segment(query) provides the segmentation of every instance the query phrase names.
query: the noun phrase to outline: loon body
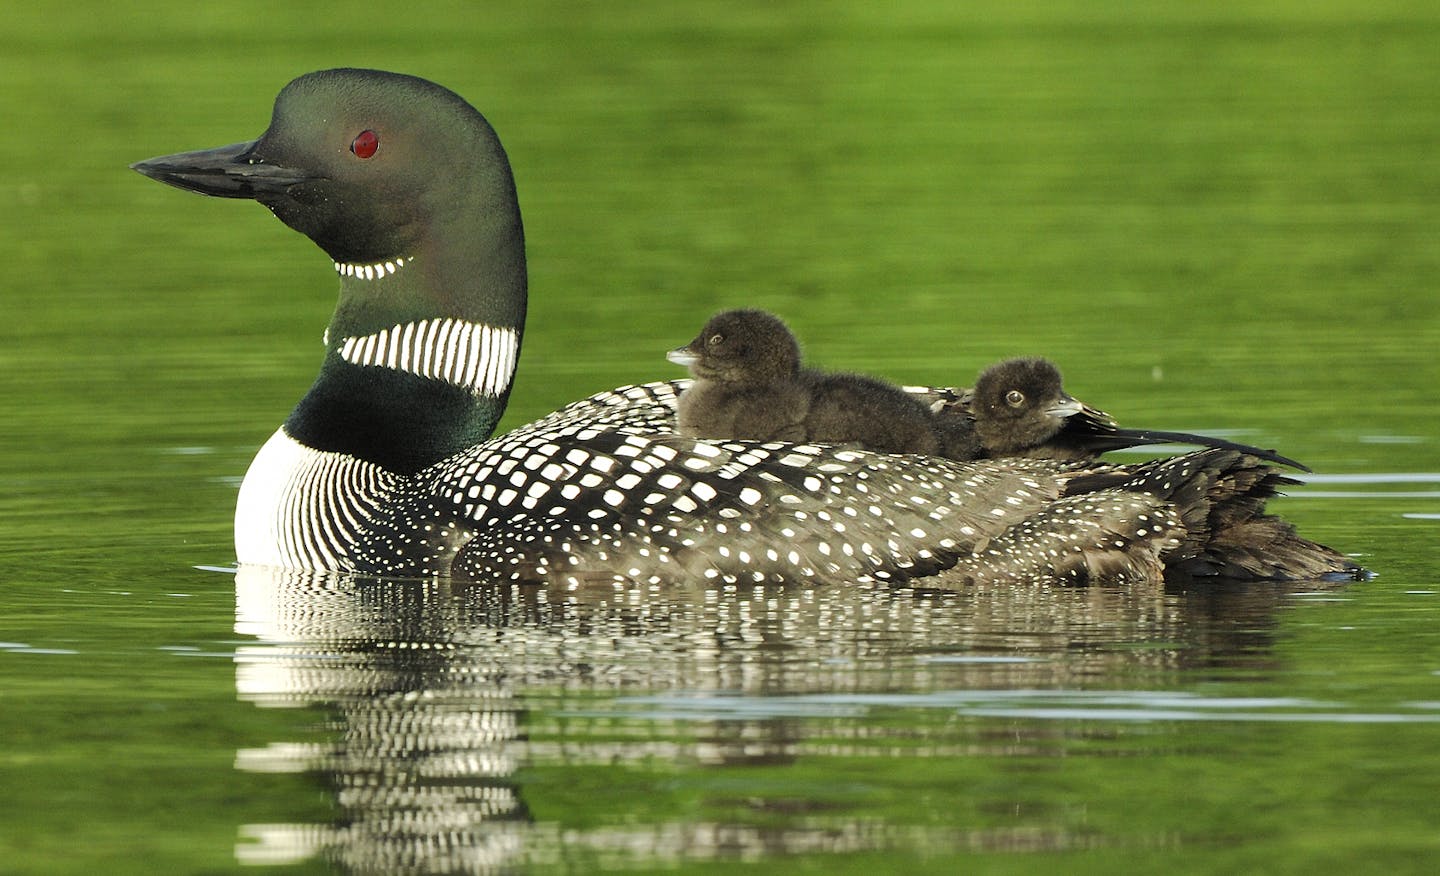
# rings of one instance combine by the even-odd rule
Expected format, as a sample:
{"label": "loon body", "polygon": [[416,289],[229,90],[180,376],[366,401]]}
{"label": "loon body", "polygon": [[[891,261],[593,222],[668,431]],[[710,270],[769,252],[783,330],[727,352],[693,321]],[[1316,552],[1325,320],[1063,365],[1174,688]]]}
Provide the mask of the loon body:
{"label": "loon body", "polygon": [[667,354],[671,361],[688,366],[695,380],[678,400],[677,431],[691,437],[838,443],[884,453],[934,454],[939,447],[930,413],[920,401],[894,386],[868,376],[844,373],[825,373],[802,367],[799,345],[791,331],[778,317],[757,309],[725,311],[712,317],[690,343]]}
{"label": "loon body", "polygon": [[489,123],[458,95],[423,79],[377,71],[341,69],[303,75],[280,91],[269,128],[255,141],[151,159],[133,166],[148,177],[202,194],[255,200],[321,247],[335,264],[340,290],[317,380],[250,465],[236,506],[236,550],[241,563],[405,576],[436,575],[570,585],[618,581],[902,581],[952,570],[958,581],[1119,581],[1175,572],[1302,578],[1355,573],[1355,565],[1262,512],[1264,501],[1285,480],[1251,456],[1213,449],[1136,466],[1074,465],[1034,459],[963,463],[930,457],[898,456],[809,443],[697,440],[673,431],[677,382],[603,392],[499,437],[490,437],[508,398],[523,336],[527,289],[523,231],[508,159]]}

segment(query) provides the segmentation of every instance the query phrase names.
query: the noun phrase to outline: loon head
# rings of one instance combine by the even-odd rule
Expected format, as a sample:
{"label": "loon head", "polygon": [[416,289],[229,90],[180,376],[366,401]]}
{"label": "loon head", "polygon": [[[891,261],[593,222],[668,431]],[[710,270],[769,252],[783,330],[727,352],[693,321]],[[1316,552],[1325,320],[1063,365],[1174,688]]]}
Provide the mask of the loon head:
{"label": "loon head", "polygon": [[[303,232],[340,264],[372,264],[412,256],[442,243],[461,248],[498,229],[518,237],[521,228],[513,181],[505,151],[487,120],[454,92],[418,77],[375,70],[337,69],[305,74],[286,85],[276,98],[270,125],[258,139],[215,148],[157,157],[131,165],[135,170],[159,181],[202,194],[259,201],[295,231]],[[456,231],[466,223],[477,223],[469,233]]]}
{"label": "loon head", "polygon": [[768,312],[754,309],[740,309],[722,312],[712,317],[689,344],[668,352],[667,357],[670,361],[689,367],[693,377],[743,385],[765,384],[794,377],[800,369],[800,348],[796,338],[783,321]]}
{"label": "loon head", "polygon": [[976,432],[985,448],[993,455],[1006,455],[1041,446],[1057,434],[1069,418],[1085,409],[1082,405],[1064,392],[1060,370],[1052,363],[1042,358],[1018,358],[1003,361],[988,368],[977,378],[972,405]]}
{"label": "loon head", "polygon": [[286,424],[291,436],[315,449],[344,451],[396,469],[413,469],[489,436],[504,409],[519,351],[527,298],[523,232],[512,174],[505,152],[487,120],[456,93],[414,76],[372,70],[337,69],[305,74],[286,85],[276,99],[269,127],[254,141],[148,159],[131,166],[150,178],[204,195],[257,200],[291,228],[306,235],[330,256],[340,277],[340,299],[325,335],[327,352],[319,380]]}

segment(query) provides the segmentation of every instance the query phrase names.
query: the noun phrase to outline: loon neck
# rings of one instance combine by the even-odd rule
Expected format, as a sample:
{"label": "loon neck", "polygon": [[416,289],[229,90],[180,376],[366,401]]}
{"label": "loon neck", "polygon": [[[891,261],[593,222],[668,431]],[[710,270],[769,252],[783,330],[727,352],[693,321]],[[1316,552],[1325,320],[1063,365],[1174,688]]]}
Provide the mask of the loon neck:
{"label": "loon neck", "polygon": [[326,353],[318,378],[285,423],[286,432],[307,447],[349,455],[407,475],[489,438],[505,409],[518,360],[526,305],[526,276],[517,214],[514,235],[482,235],[490,244],[442,254],[423,247],[414,255],[362,262],[335,262],[341,285],[339,302],[324,337]]}

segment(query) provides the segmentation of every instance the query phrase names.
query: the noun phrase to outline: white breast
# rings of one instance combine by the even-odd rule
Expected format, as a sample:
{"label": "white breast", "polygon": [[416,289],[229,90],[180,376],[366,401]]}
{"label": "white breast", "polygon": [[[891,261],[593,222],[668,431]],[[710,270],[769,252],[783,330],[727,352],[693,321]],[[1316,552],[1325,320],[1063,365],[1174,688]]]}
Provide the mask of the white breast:
{"label": "white breast", "polygon": [[239,563],[314,570],[350,570],[352,549],[374,519],[375,512],[393,491],[399,477],[372,464],[344,454],[315,450],[296,441],[281,428],[266,442],[252,462],[241,487],[236,509],[235,540]]}

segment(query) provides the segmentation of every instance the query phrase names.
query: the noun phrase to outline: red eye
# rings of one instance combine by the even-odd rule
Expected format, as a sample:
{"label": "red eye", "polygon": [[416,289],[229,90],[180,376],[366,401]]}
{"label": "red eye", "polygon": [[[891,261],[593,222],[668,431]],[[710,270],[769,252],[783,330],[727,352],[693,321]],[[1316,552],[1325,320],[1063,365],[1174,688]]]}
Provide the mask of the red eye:
{"label": "red eye", "polygon": [[353,154],[362,159],[368,159],[374,156],[378,149],[379,143],[379,136],[372,130],[367,129],[358,134],[352,142],[350,148]]}

